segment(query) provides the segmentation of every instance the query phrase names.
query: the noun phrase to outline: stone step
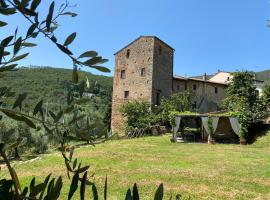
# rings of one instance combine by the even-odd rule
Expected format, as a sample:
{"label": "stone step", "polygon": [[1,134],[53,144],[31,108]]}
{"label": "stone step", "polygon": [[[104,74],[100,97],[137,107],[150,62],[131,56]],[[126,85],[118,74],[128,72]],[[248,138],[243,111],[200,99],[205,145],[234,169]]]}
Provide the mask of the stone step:
{"label": "stone step", "polygon": [[176,142],[181,143],[185,142],[183,141],[185,140],[181,137],[177,137],[176,140]]}

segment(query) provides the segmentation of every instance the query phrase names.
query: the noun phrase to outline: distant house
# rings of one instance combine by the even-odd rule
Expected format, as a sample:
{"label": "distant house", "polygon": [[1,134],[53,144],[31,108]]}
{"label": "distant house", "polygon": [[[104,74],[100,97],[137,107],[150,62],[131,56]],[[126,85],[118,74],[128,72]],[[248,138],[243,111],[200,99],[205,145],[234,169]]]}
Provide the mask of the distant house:
{"label": "distant house", "polygon": [[[219,71],[209,79],[209,81],[213,81],[215,82],[229,84],[233,77],[233,74],[230,72]],[[259,95],[261,94],[264,81],[256,79],[256,74],[254,74],[254,84],[256,87],[257,92],[258,90]]]}

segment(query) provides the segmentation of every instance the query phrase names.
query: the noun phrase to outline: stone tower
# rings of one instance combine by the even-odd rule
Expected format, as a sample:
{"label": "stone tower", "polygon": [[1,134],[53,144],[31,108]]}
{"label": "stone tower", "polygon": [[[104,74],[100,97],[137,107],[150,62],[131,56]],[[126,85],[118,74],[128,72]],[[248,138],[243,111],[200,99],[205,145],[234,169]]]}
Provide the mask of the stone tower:
{"label": "stone tower", "polygon": [[119,133],[120,135],[124,135],[124,120],[119,110],[122,104],[134,100],[144,100],[148,101],[153,105],[159,105],[161,97],[168,97],[172,94],[173,74],[173,57],[174,49],[155,36],[141,36],[117,52],[115,54],[114,83],[113,81],[112,113],[111,125],[113,133]]}

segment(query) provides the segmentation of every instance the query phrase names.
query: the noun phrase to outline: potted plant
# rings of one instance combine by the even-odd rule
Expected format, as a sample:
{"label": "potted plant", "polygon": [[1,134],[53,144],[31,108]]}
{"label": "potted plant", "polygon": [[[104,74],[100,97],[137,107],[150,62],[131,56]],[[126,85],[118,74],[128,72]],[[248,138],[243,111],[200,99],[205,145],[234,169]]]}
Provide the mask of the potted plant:
{"label": "potted plant", "polygon": [[246,145],[247,144],[246,140],[247,130],[244,126],[241,126],[239,133],[240,133],[239,141],[240,145]]}

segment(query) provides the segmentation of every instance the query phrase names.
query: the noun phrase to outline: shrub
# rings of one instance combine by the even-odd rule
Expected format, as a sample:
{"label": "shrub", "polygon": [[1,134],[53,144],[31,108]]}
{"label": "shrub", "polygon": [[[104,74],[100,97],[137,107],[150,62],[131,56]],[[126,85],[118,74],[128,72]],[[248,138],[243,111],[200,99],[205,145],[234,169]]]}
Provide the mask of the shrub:
{"label": "shrub", "polygon": [[128,103],[122,105],[120,109],[120,111],[125,118],[126,116],[126,127],[129,128],[129,127],[143,129],[148,129],[152,123],[155,123],[155,119],[153,115],[152,115],[150,103],[146,101],[134,101],[130,102],[126,102]]}

